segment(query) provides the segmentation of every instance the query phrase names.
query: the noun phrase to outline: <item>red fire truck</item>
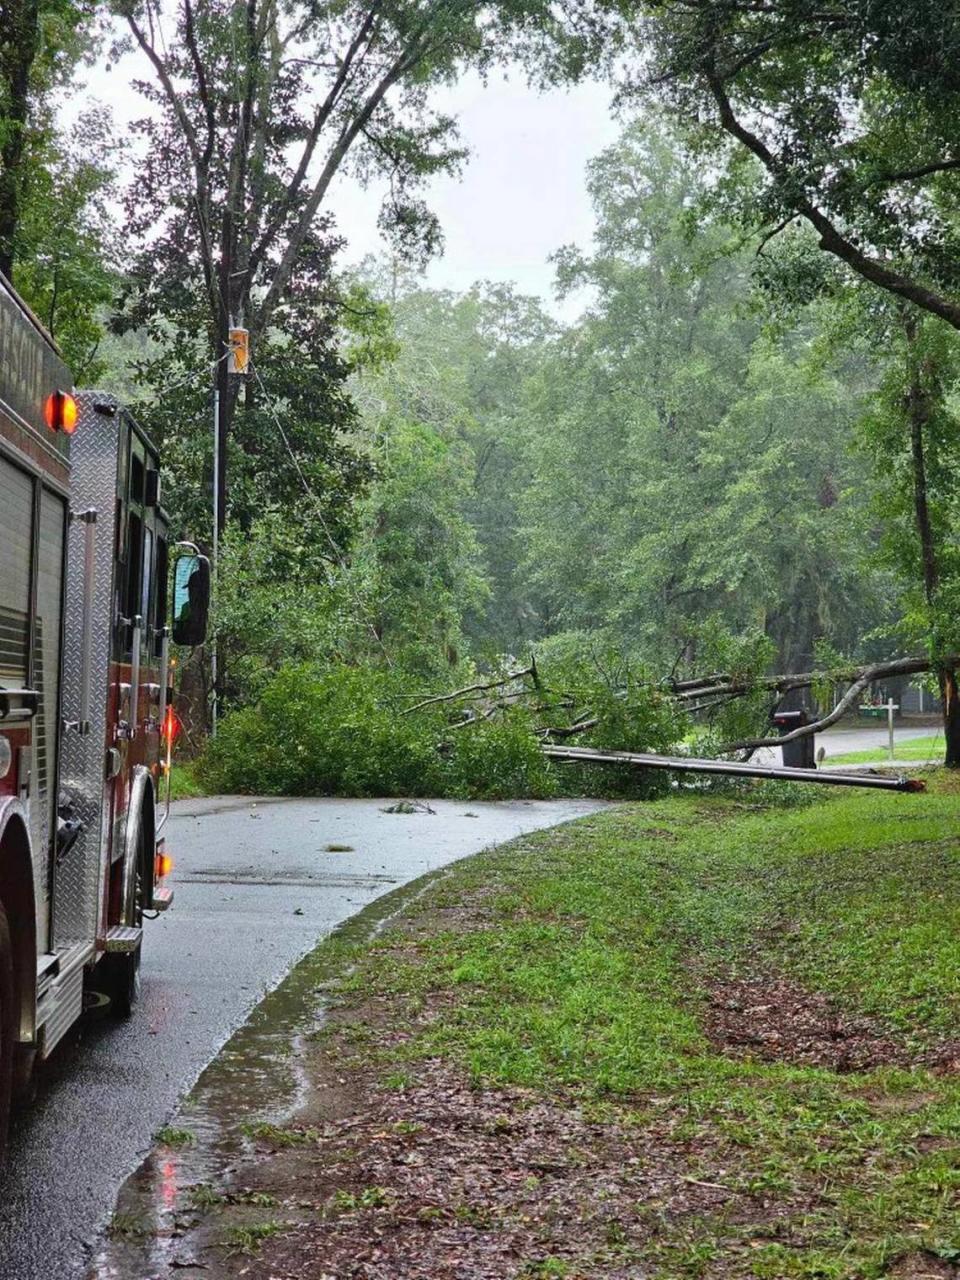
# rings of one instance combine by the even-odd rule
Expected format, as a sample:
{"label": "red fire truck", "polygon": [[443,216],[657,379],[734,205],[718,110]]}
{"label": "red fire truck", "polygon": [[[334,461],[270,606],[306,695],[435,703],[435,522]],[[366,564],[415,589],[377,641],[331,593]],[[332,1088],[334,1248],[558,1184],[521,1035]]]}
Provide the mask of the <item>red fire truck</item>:
{"label": "red fire truck", "polygon": [[185,644],[201,643],[206,624],[210,568],[193,546],[170,548],[156,448],[130,414],[110,394],[72,391],[72,377],[39,322],[0,277],[0,1147],[12,1097],[27,1084],[35,1061],[48,1056],[82,1012],[87,988],[107,994],[118,1013],[129,1013],[138,993],[143,919],[172,903],[159,794],[173,734],[169,691],[168,569],[175,558],[173,638]]}

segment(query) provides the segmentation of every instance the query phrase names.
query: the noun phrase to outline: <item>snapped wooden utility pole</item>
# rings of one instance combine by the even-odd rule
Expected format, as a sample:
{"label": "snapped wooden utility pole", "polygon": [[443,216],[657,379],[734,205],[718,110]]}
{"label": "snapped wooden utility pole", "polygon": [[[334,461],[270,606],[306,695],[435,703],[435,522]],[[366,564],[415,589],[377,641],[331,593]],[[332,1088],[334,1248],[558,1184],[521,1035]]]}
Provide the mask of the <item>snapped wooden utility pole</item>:
{"label": "snapped wooden utility pole", "polygon": [[855,787],[906,792],[916,792],[925,790],[925,780],[900,776],[893,777],[867,773],[849,773],[689,757],[672,757],[649,753],[545,745],[542,749],[544,756],[569,762],[605,765],[627,765],[639,768],[654,768],[676,773],[693,773],[769,779],[847,787]]}

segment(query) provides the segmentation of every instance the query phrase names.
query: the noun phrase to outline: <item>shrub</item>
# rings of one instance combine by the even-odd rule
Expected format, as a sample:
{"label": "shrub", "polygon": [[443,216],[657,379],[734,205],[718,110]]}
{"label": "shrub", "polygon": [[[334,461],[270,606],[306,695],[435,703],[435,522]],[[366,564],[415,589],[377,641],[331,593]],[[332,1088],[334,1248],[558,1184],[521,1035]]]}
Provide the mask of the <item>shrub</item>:
{"label": "shrub", "polygon": [[[269,794],[380,796],[449,796],[466,799],[545,798],[561,794],[643,798],[669,786],[668,775],[626,767],[570,765],[549,760],[541,753],[536,711],[519,703],[468,725],[451,719],[453,704],[438,704],[404,715],[415,695],[409,674],[365,667],[301,665],[284,666],[265,686],[257,704],[228,713],[198,766],[198,777],[209,790]],[[554,724],[581,713],[598,719],[597,727],[577,741],[627,750],[665,750],[678,740],[684,728],[672,703],[640,679],[620,670],[615,683],[593,670],[565,670],[543,678],[563,685],[564,713],[547,713]]]}
{"label": "shrub", "polygon": [[442,762],[435,748],[441,730],[437,715],[402,716],[397,679],[387,672],[343,666],[324,670],[308,665],[284,667],[266,686],[258,703],[226,715],[200,766],[204,783],[212,789],[266,794],[435,795],[442,784]]}
{"label": "shrub", "polygon": [[560,793],[558,771],[543,754],[530,715],[518,709],[509,712],[500,720],[491,720],[464,727],[448,734],[449,751],[446,774],[448,793],[457,797],[484,799],[527,798],[548,798]]}

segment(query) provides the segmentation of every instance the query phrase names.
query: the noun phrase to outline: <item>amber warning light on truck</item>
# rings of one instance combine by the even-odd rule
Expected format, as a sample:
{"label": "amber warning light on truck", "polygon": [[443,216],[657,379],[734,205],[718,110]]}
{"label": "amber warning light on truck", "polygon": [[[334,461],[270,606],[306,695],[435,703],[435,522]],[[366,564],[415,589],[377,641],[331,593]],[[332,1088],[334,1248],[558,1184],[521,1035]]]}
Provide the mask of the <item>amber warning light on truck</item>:
{"label": "amber warning light on truck", "polygon": [[181,727],[181,723],[172,705],[168,705],[165,714],[162,729],[162,734],[166,742],[171,746],[180,732]]}
{"label": "amber warning light on truck", "polygon": [[47,427],[53,431],[61,431],[69,435],[75,431],[77,422],[77,403],[73,396],[69,393],[58,390],[48,395],[44,408],[44,416]]}

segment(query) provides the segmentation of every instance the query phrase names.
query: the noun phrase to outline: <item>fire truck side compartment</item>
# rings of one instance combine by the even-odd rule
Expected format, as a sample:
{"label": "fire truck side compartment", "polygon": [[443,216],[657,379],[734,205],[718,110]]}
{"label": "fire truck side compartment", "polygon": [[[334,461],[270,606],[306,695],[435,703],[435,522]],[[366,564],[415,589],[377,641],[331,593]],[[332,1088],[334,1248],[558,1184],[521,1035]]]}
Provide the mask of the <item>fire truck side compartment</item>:
{"label": "fire truck side compartment", "polygon": [[[43,421],[44,398],[56,389],[70,389],[72,378],[40,324],[0,277],[0,689],[0,731],[6,740],[11,765],[0,779],[0,887],[11,927],[20,999],[20,1041],[26,1048],[34,1041],[39,1017],[37,1002],[40,991],[51,992],[55,981],[70,985],[68,966],[48,962],[49,891],[56,825],[56,794],[64,548],[66,524],[69,440],[47,429]],[[66,992],[66,1003],[72,1012],[76,1000]]]}
{"label": "fire truck side compartment", "polygon": [[72,508],[74,512],[97,511],[93,562],[92,617],[88,635],[83,627],[86,586],[83,572],[85,521],[72,520],[69,534],[63,681],[63,720],[80,722],[84,644],[88,642],[91,691],[88,732],[73,731],[64,735],[61,769],[61,799],[70,816],[81,823],[81,832],[56,869],[53,918],[54,947],[59,950],[97,936],[106,870],[103,860],[106,854],[104,800],[105,747],[107,736],[107,698],[114,616],[116,523],[118,514],[117,423],[98,416],[89,401],[78,401],[78,422],[72,445]]}
{"label": "fire truck side compartment", "polygon": [[[72,814],[83,822],[83,831],[58,872],[54,917],[56,945],[64,946],[83,936],[105,937],[109,924],[103,895],[112,864],[123,858],[122,877],[125,899],[138,870],[129,863],[136,855],[138,822],[143,821],[150,843],[155,829],[153,780],[146,765],[130,761],[138,733],[157,738],[152,755],[159,757],[159,720],[150,705],[158,699],[159,679],[151,679],[158,597],[164,594],[158,570],[165,570],[166,519],[160,510],[147,508],[144,476],[157,467],[155,448],[114,398],[98,392],[78,393],[78,422],[72,456],[74,509],[97,509],[94,561],[90,732],[87,736],[71,735],[65,746],[60,788]],[[67,639],[64,657],[64,711],[67,719],[75,718],[81,697],[82,645],[81,622],[87,585],[81,572],[83,529],[72,526],[67,595]],[[142,867],[145,896],[149,905],[153,888],[151,847],[149,867]]]}

